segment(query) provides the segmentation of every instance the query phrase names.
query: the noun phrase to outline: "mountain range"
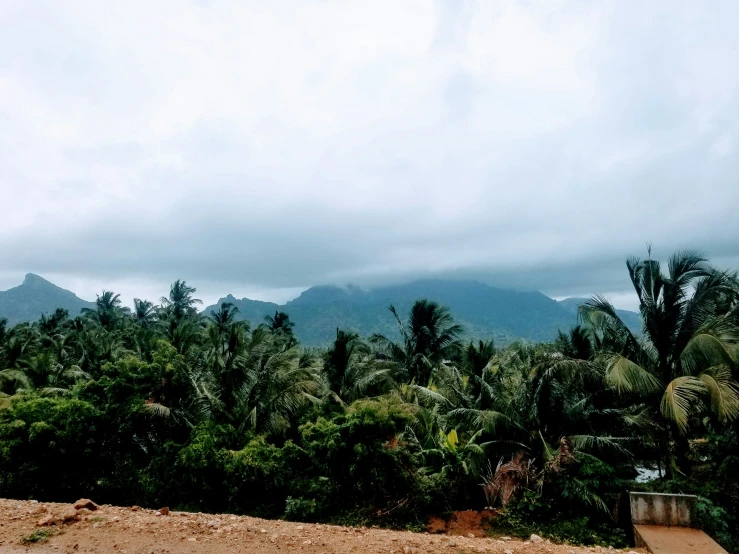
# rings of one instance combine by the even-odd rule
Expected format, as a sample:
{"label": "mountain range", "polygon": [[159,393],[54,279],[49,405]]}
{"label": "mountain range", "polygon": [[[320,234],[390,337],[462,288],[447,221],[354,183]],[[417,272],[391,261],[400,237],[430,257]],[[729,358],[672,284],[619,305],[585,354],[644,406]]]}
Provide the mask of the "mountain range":
{"label": "mountain range", "polygon": [[[364,290],[354,287],[319,286],[308,289],[297,298],[282,305],[248,299],[237,299],[230,295],[204,310],[207,314],[223,302],[230,302],[238,308],[240,317],[254,323],[263,321],[265,316],[281,311],[288,313],[295,324],[295,332],[303,344],[314,346],[325,345],[333,339],[337,327],[367,336],[375,332],[392,335],[397,333],[397,324],[388,309],[392,303],[403,318],[416,299],[427,298],[449,308],[456,321],[464,327],[466,338],[493,338],[497,344],[506,344],[518,339],[533,341],[552,341],[559,330],[567,331],[577,323],[577,307],[587,299],[571,298],[559,302],[539,292],[502,289],[474,281],[418,280],[407,284],[387,286]],[[639,313],[618,310],[626,324],[637,332],[640,328]]]}
{"label": "mountain range", "polygon": [[[250,321],[255,326],[277,311],[287,312],[294,323],[296,335],[307,346],[324,346],[333,340],[337,327],[367,336],[376,332],[394,336],[397,332],[397,324],[388,309],[392,303],[403,317],[416,299],[427,298],[449,308],[456,321],[463,325],[466,338],[492,338],[500,345],[519,339],[534,341],[549,341],[555,338],[558,330],[567,330],[577,323],[577,307],[587,299],[573,298],[557,301],[539,292],[496,288],[476,281],[420,280],[405,284],[384,286],[366,290],[356,287],[316,286],[306,290],[297,298],[283,304],[227,296],[202,311],[206,315],[225,301],[239,308],[239,317]],[[34,274],[28,274],[21,285],[0,293],[0,318],[7,318],[9,326],[37,320],[42,313],[51,313],[58,307],[67,309],[72,317],[94,305]],[[619,314],[628,326],[638,331],[640,327],[639,314],[619,309]]]}

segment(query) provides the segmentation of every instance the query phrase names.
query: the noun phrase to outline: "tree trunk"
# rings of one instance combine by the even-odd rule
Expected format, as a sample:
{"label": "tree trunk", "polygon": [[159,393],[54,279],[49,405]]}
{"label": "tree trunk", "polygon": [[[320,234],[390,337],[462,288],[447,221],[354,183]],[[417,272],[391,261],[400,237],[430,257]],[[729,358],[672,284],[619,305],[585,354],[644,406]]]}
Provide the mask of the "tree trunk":
{"label": "tree trunk", "polygon": [[671,436],[670,455],[670,466],[669,470],[670,478],[674,479],[681,475],[686,476],[690,474],[692,467],[690,456],[690,447],[688,439],[686,435],[680,432],[674,424],[670,424],[669,432]]}

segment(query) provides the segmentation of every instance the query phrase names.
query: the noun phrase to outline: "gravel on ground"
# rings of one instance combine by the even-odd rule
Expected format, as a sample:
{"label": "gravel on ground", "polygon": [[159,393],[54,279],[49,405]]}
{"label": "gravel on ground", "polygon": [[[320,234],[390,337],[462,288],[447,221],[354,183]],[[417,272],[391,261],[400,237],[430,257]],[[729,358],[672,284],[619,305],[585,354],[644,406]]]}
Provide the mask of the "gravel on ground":
{"label": "gravel on ground", "polygon": [[73,505],[0,499],[0,553],[77,554],[87,553],[144,554],[175,554],[198,553],[229,554],[243,553],[276,554],[425,554],[429,553],[450,554],[492,553],[499,554],[576,554],[595,552],[605,554],[615,551],[600,547],[582,547],[553,544],[534,536],[534,542],[503,538],[438,535],[374,528],[344,527],[320,524],[298,523],[224,514],[195,513],[89,504],[85,499]]}

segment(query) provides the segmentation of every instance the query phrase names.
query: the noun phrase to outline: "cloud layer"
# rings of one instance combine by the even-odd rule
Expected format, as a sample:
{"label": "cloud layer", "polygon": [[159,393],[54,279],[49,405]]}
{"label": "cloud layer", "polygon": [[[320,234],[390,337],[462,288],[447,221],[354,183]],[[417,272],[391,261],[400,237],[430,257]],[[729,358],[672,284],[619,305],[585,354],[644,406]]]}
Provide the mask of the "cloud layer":
{"label": "cloud layer", "polygon": [[676,248],[697,247],[723,263],[739,267],[739,68],[739,5],[729,0],[709,3],[552,1],[430,2],[425,0],[280,2],[204,1],[31,3],[11,0],[0,5],[0,184],[4,206],[0,240],[0,285],[14,285],[27,270],[44,275],[88,298],[105,286],[132,295],[158,297],[170,281],[181,276],[197,286],[207,301],[230,293],[282,300],[313,284],[375,284],[424,276],[474,277],[493,284],[536,289],[557,296],[606,291],[620,298],[629,287],[622,260],[629,254],[644,254],[646,241],[663,257]]}

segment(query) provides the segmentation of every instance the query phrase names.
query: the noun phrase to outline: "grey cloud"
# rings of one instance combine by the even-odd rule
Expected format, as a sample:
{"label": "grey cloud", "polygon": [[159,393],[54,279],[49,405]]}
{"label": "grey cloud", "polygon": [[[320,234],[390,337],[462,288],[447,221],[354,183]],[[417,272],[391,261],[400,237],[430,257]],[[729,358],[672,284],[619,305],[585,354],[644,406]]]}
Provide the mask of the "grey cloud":
{"label": "grey cloud", "polygon": [[[341,30],[353,20],[341,19],[324,5],[316,5],[322,35],[277,13],[263,21],[275,50],[285,36],[286,51],[264,50],[246,34],[229,35],[231,21],[260,17],[248,4],[200,4],[194,8],[210,18],[184,18],[154,34],[138,30],[136,18],[123,20],[119,30],[94,10],[83,17],[72,5],[57,20],[15,13],[18,29],[46,31],[37,52],[2,50],[0,72],[13,86],[0,93],[0,104],[10,106],[2,123],[0,165],[6,202],[14,216],[0,233],[3,274],[30,270],[88,278],[96,283],[128,279],[147,285],[182,277],[225,295],[235,286],[261,291],[294,289],[323,283],[371,285],[430,276],[468,278],[560,296],[602,291],[617,294],[630,289],[623,262],[627,255],[643,255],[648,240],[662,259],[678,248],[699,248],[728,266],[739,260],[739,193],[739,76],[729,53],[739,48],[735,28],[739,7],[722,1],[702,9],[670,3],[564,3],[558,8],[548,4],[512,2],[488,13],[484,4],[440,2],[423,14],[402,3],[377,8],[387,19],[367,22],[348,35]],[[151,59],[121,37],[138,31]],[[510,50],[500,43],[499,32],[510,33]],[[198,40],[222,29],[221,41]],[[396,42],[392,33],[402,28],[409,36]],[[73,32],[57,21],[74,22]],[[130,11],[147,9],[131,2]]]}

